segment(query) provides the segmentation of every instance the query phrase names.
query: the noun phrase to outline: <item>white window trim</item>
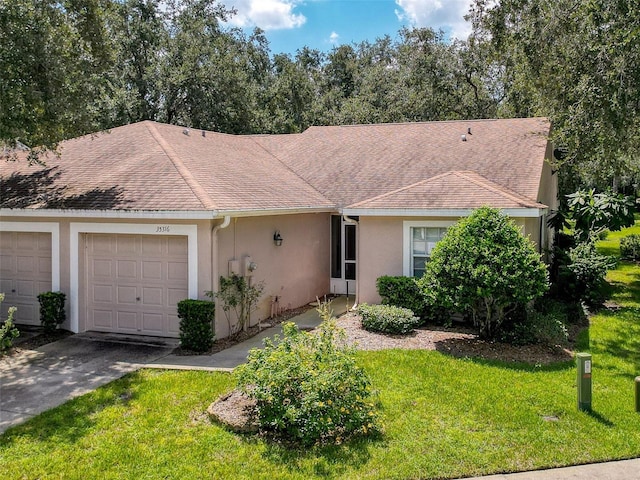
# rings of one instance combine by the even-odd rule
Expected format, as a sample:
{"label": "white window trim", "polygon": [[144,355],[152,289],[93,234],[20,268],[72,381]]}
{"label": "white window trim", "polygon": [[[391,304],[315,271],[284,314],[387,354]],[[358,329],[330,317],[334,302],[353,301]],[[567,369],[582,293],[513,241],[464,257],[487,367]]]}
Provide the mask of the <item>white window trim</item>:
{"label": "white window trim", "polygon": [[425,227],[430,228],[445,227],[449,227],[455,224],[456,220],[451,220],[447,221],[403,221],[403,276],[411,276],[411,261],[412,257],[411,244],[411,229],[415,227]]}
{"label": "white window trim", "polygon": [[190,299],[198,299],[198,261],[197,238],[197,225],[163,224],[129,224],[107,223],[70,223],[70,329],[74,332],[79,332],[79,237],[80,233],[136,234],[151,235],[179,235],[188,237],[188,294]]}
{"label": "white window trim", "polygon": [[0,231],[13,232],[26,232],[51,233],[51,287],[52,291],[60,291],[60,228],[58,223],[50,222],[8,222],[2,221],[0,224]]}

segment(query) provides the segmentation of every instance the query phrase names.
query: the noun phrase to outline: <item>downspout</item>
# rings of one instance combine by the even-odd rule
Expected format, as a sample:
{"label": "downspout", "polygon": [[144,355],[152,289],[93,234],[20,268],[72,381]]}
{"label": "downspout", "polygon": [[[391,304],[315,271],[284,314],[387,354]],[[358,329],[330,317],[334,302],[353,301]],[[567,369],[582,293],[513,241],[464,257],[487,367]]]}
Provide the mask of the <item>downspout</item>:
{"label": "downspout", "polygon": [[355,225],[356,229],[356,279],[355,283],[356,287],[354,302],[353,307],[352,305],[351,310],[356,310],[358,303],[358,297],[360,277],[359,256],[360,258],[360,241],[359,222],[345,215],[342,216],[344,222],[350,224]]}
{"label": "downspout", "polygon": [[217,235],[218,231],[227,227],[230,223],[231,217],[227,215],[220,224],[214,225],[211,230],[211,276],[212,274],[211,283],[211,289],[213,292],[217,292],[219,285],[218,250],[218,239]]}

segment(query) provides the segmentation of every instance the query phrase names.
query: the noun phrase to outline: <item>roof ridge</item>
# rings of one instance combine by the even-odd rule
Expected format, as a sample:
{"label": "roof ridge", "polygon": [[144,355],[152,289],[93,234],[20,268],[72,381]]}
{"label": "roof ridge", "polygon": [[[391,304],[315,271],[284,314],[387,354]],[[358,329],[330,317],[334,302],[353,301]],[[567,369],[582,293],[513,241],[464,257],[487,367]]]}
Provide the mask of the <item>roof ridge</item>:
{"label": "roof ridge", "polygon": [[258,136],[250,135],[247,137],[256,145],[265,152],[271,157],[278,161],[282,166],[294,175],[308,186],[325,200],[331,204],[335,206],[337,202],[327,197],[313,185],[308,181],[301,176],[269,149],[267,148],[258,141],[257,140]]}
{"label": "roof ridge", "polygon": [[143,122],[153,137],[165,153],[187,185],[205,208],[211,210],[216,208],[216,204],[200,184],[193,176],[189,170],[167,141],[162,137],[156,126],[156,122]]}
{"label": "roof ridge", "polygon": [[[472,171],[454,171],[453,173],[458,176],[462,177],[481,187],[494,192],[511,199],[524,206],[535,204],[539,204],[539,202],[530,199],[490,180],[476,172]],[[483,179],[485,181],[480,181],[468,174],[470,173]],[[529,203],[522,201],[526,199]]]}
{"label": "roof ridge", "polygon": [[393,122],[369,123],[343,124],[341,125],[311,125],[301,133],[303,134],[311,129],[334,128],[348,128],[371,127],[397,126],[410,125],[422,125],[445,124],[452,124],[498,122],[520,120],[528,120],[549,121],[549,118],[545,116],[535,116],[533,117],[499,118],[475,119],[443,120],[413,121]]}

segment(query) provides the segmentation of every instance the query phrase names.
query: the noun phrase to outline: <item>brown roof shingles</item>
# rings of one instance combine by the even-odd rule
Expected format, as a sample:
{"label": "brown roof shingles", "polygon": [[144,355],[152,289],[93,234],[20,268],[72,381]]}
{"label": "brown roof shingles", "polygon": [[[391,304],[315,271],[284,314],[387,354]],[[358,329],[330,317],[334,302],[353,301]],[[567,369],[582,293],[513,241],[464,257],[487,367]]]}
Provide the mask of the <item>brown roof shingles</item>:
{"label": "brown roof shingles", "polygon": [[518,204],[535,206],[550,126],[546,119],[513,119],[326,127],[311,127],[302,134],[237,136],[197,130],[147,121],[116,128],[110,131],[63,142],[60,157],[49,156],[46,167],[28,166],[24,161],[0,163],[2,182],[1,206],[7,208],[53,208],[117,210],[166,210],[235,212],[247,210],[328,209],[357,204],[363,209],[383,205],[418,205],[424,208],[475,204],[480,201],[497,206]]}

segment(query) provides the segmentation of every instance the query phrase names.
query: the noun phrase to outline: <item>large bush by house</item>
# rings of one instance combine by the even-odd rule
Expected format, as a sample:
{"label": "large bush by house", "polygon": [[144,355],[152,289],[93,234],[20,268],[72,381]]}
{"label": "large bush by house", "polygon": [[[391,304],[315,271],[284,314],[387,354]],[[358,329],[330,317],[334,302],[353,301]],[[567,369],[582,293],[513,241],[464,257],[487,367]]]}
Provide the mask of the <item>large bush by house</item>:
{"label": "large bush by house", "polygon": [[494,338],[508,313],[542,295],[548,288],[547,269],[531,241],[522,235],[519,228],[497,209],[482,207],[450,228],[445,236],[434,248],[424,276],[418,281],[426,294],[445,309],[469,314],[482,338]]}
{"label": "large bush by house", "polygon": [[264,348],[250,350],[247,363],[236,368],[235,373],[240,389],[257,402],[257,419],[262,431],[278,438],[304,446],[316,444],[341,443],[350,437],[380,432],[381,428],[372,396],[369,379],[365,372],[355,364],[354,350],[344,344],[344,332],[336,327],[335,322],[330,320],[322,323],[317,333],[301,332],[294,323],[283,323],[283,336],[271,340],[266,338]]}
{"label": "large bush by house", "polygon": [[358,307],[358,312],[361,318],[362,327],[366,330],[374,332],[393,334],[407,334],[414,330],[421,322],[420,318],[414,315],[413,311],[406,308],[398,307],[390,305],[376,305],[360,304]]}

